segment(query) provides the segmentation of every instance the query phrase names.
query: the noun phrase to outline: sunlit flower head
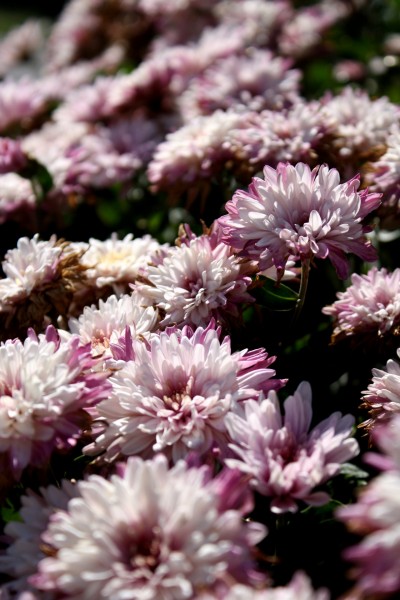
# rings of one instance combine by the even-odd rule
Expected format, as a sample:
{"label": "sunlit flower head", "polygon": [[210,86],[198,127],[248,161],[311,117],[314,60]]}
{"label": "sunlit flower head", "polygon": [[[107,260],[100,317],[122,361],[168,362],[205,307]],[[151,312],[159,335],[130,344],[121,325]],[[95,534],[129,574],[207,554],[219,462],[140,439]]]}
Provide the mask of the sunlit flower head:
{"label": "sunlit flower head", "polygon": [[327,492],[315,491],[316,487],[324,483],[339,472],[341,464],[358,454],[358,443],[350,436],[355,417],[336,412],[310,430],[312,416],[310,384],[303,381],[293,395],[288,397],[284,403],[285,416],[282,417],[279,401],[275,392],[270,392],[267,398],[258,400],[249,400],[243,403],[243,414],[228,413],[225,418],[226,425],[232,441],[229,446],[238,457],[226,459],[226,464],[251,476],[250,484],[261,494],[271,498],[271,511],[278,513],[298,511],[298,502],[303,502],[313,505],[323,504],[330,500]]}
{"label": "sunlit flower head", "polygon": [[278,110],[290,105],[298,98],[300,72],[290,68],[290,61],[274,56],[270,51],[258,49],[259,50],[248,51],[247,55],[229,57],[216,63],[195,79],[181,97],[180,104],[184,116],[187,121],[196,116],[210,114],[219,109],[253,110],[258,112],[264,109]]}
{"label": "sunlit flower head", "polygon": [[400,323],[400,269],[396,269],[390,274],[385,268],[379,269],[374,267],[365,274],[361,275],[354,273],[351,277],[351,285],[343,292],[338,292],[336,301],[331,305],[323,308],[323,313],[332,316],[334,321],[333,341],[339,340],[346,337],[353,337],[357,341],[368,339],[375,344],[377,337],[386,340],[391,336],[397,337],[400,333],[399,327]]}
{"label": "sunlit flower head", "polygon": [[159,321],[157,312],[138,292],[134,292],[130,295],[125,294],[118,298],[113,294],[104,301],[100,299],[98,306],[85,307],[82,315],[78,318],[69,319],[69,328],[72,334],[79,334],[82,344],[91,343],[94,354],[103,353],[110,354],[110,343],[117,342],[119,338],[124,332],[127,325],[133,337],[143,336],[156,329]]}
{"label": "sunlit flower head", "polygon": [[98,288],[107,286],[113,289],[114,293],[120,294],[129,290],[129,284],[134,282],[139,275],[145,274],[147,267],[153,257],[161,248],[160,244],[149,235],[134,239],[132,234],[127,234],[121,241],[115,233],[109,238],[102,241],[90,237],[88,248],[82,258],[82,262],[87,269],[88,282]]}
{"label": "sunlit flower head", "polygon": [[36,197],[33,190],[31,181],[22,177],[15,172],[9,172],[4,174],[0,174],[0,224],[11,220],[15,220],[23,223],[30,222],[35,223],[35,217],[34,212],[37,205]]}
{"label": "sunlit flower head", "polygon": [[54,235],[47,241],[40,241],[37,233],[32,239],[23,237],[18,240],[17,248],[9,250],[6,254],[2,266],[6,277],[0,280],[0,314],[4,321],[3,328],[9,333],[8,338],[13,335],[24,334],[29,326],[43,328],[46,323],[55,322],[58,316],[67,314],[74,292],[84,279],[85,268],[80,261],[80,252],[75,250],[68,242],[58,241]]}
{"label": "sunlit flower head", "polygon": [[206,326],[212,317],[223,323],[231,317],[239,317],[238,305],[253,302],[253,298],[248,294],[247,289],[252,280],[250,276],[255,270],[251,264],[241,261],[221,239],[221,229],[215,228],[210,234],[206,233],[197,237],[187,228],[188,236],[182,238],[179,246],[171,247],[157,265],[147,267],[147,276],[148,284],[138,285],[139,291],[159,308],[164,315],[161,325],[181,325]]}
{"label": "sunlit flower head", "polygon": [[[76,485],[80,495],[70,501],[66,511],[59,510],[51,516],[49,526],[43,536],[49,556],[40,562],[38,576],[31,578],[31,582],[40,589],[53,591],[65,597],[80,597],[146,600],[152,598],[163,600],[191,600],[202,590],[211,590],[223,580],[248,582],[257,579],[251,554],[251,548],[265,536],[265,527],[258,523],[246,523],[242,516],[253,507],[238,473],[222,473],[213,480],[207,467],[189,469],[183,460],[169,471],[165,457],[159,456],[152,461],[130,458],[121,474],[113,475],[108,481],[94,474]],[[235,501],[232,501],[232,491],[235,487]],[[237,489],[243,490],[238,500]]]}
{"label": "sunlit flower head", "polygon": [[105,423],[104,431],[86,451],[92,454],[104,453],[103,459],[110,462],[121,456],[140,454],[146,457],[162,450],[175,462],[193,450],[204,454],[215,444],[222,449],[226,448],[227,438],[224,416],[245,399],[257,397],[261,390],[279,389],[286,380],[274,379],[275,371],[269,367],[276,357],[271,357],[262,349],[231,353],[230,338],[219,339],[220,332],[212,322],[206,329],[199,327],[193,332],[188,326],[181,330],[171,329],[151,336],[149,341],[132,340],[128,329],[125,338],[111,348],[120,368],[110,379],[112,390],[109,398],[98,405],[99,424]]}
{"label": "sunlit flower head", "polygon": [[347,253],[353,253],[367,261],[374,261],[376,253],[370,242],[366,240],[361,220],[380,204],[380,194],[369,194],[367,190],[358,191],[359,183],[358,176],[340,185],[339,171],[323,166],[312,169],[302,162],[295,165],[279,163],[276,170],[268,166],[264,166],[264,179],[254,177],[248,192],[238,190],[226,206],[228,214],[220,219],[225,242],[239,251],[239,255],[259,262],[260,271],[274,264],[278,270],[283,271],[290,254],[302,260],[320,258],[330,258],[339,276],[344,278],[348,275]]}
{"label": "sunlit flower head", "polygon": [[45,466],[52,452],[74,446],[82,430],[90,421],[88,409],[107,396],[110,387],[106,379],[108,373],[92,371],[98,361],[92,358],[90,345],[82,346],[77,335],[62,343],[57,332],[51,325],[44,334],[37,336],[31,330],[25,341],[9,340],[0,344],[0,441],[1,463],[3,473],[10,473],[11,478],[18,479],[26,466],[41,467]]}
{"label": "sunlit flower head", "polygon": [[[393,414],[400,413],[400,365],[397,360],[389,359],[383,369],[376,368],[372,369],[372,381],[368,386],[367,390],[363,391],[362,406],[368,410],[370,418],[362,424],[368,428],[376,426],[379,422],[388,420],[392,418]],[[400,349],[398,349],[397,354],[400,358]]]}

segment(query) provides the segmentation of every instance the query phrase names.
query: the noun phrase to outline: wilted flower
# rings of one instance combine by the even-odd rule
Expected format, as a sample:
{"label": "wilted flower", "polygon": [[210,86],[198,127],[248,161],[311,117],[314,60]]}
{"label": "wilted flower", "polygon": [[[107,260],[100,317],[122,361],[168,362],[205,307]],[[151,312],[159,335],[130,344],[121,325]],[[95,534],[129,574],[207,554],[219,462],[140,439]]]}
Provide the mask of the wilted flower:
{"label": "wilted flower", "polygon": [[306,164],[300,163],[294,165],[279,163],[276,170],[268,166],[264,166],[264,179],[254,177],[248,192],[238,190],[225,207],[229,214],[220,219],[225,242],[239,251],[239,255],[258,261],[260,270],[268,268],[274,264],[278,271],[283,271],[290,254],[302,260],[317,258],[330,258],[341,278],[345,278],[348,273],[346,254],[351,252],[367,261],[374,261],[376,253],[370,242],[366,240],[361,220],[380,204],[380,194],[369,194],[367,189],[358,192],[359,176],[341,185],[338,170],[323,166],[312,169]]}
{"label": "wilted flower", "polygon": [[263,349],[231,353],[230,338],[219,339],[220,332],[212,322],[206,329],[199,327],[194,332],[186,326],[182,331],[172,328],[150,337],[149,341],[132,340],[128,330],[126,340],[121,340],[122,346],[111,346],[115,358],[129,362],[119,364],[120,368],[110,380],[113,388],[109,398],[96,406],[101,422],[105,422],[105,430],[86,451],[95,454],[105,451],[104,459],[110,462],[121,456],[140,454],[147,456],[163,450],[175,462],[193,450],[203,453],[207,452],[214,443],[224,449],[227,439],[224,416],[245,399],[257,397],[260,391],[281,388],[285,380],[273,379],[275,371],[269,367],[276,357],[269,357]]}
{"label": "wilted flower", "polygon": [[336,293],[338,298],[332,305],[324,307],[322,313],[333,316],[335,328],[333,334],[334,341],[347,337],[353,337],[357,340],[371,339],[375,344],[377,336],[386,340],[392,335],[397,337],[400,333],[398,330],[400,322],[400,269],[396,269],[390,274],[385,268],[379,269],[374,267],[365,274],[361,275],[354,273],[351,277],[351,285],[343,292]]}
{"label": "wilted flower", "polygon": [[17,248],[7,251],[2,267],[6,277],[0,280],[0,315],[6,330],[3,335],[9,333],[8,337],[24,333],[29,326],[43,328],[45,324],[56,320],[59,315],[66,315],[75,290],[84,277],[85,268],[80,263],[80,252],[75,250],[66,242],[58,241],[54,235],[49,241],[40,241],[37,233],[32,239],[24,237],[18,240]]}
{"label": "wilted flower", "polygon": [[0,406],[0,442],[1,462],[3,474],[10,472],[12,478],[18,479],[26,466],[44,467],[54,449],[61,450],[74,446],[82,430],[91,421],[87,410],[108,395],[110,387],[106,379],[108,372],[92,372],[97,362],[91,355],[91,345],[81,346],[79,336],[74,336],[62,343],[56,330],[51,326],[46,329],[46,334],[35,335],[31,329],[26,341],[10,340],[0,344],[0,389],[1,393]]}
{"label": "wilted flower", "polygon": [[[39,589],[52,590],[66,597],[82,597],[145,600],[153,597],[162,600],[191,599],[201,590],[211,590],[223,580],[250,581],[257,578],[250,548],[265,536],[265,529],[260,523],[245,523],[242,515],[252,509],[252,503],[237,473],[223,473],[212,481],[208,467],[190,468],[182,461],[169,471],[165,457],[159,456],[152,461],[144,461],[139,458],[130,458],[121,475],[113,475],[109,481],[95,475],[77,484],[80,496],[71,500],[66,511],[61,510],[52,515],[43,539],[49,550],[49,557],[40,562],[38,575],[30,580]],[[235,502],[230,498],[236,486]],[[238,501],[237,489],[242,491]]]}
{"label": "wilted flower", "polygon": [[266,399],[248,400],[242,404],[243,414],[231,412],[225,416],[225,423],[232,441],[229,445],[238,458],[226,458],[226,464],[233,468],[237,468],[251,477],[250,484],[261,494],[271,498],[271,510],[277,513],[296,512],[300,501],[313,505],[325,504],[329,499],[329,494],[314,489],[337,474],[342,463],[354,457],[359,451],[357,441],[350,437],[354,419],[351,415],[343,416],[337,411],[309,431],[312,417],[311,398],[311,387],[306,381],[299,385],[293,396],[289,396],[284,403],[285,415],[282,419],[279,401],[275,392],[271,391]]}
{"label": "wilted flower", "polygon": [[164,316],[161,325],[185,325],[206,326],[212,317],[223,323],[231,317],[239,317],[238,304],[255,301],[246,291],[252,281],[250,276],[255,270],[251,264],[241,261],[221,239],[221,230],[215,227],[210,234],[205,233],[197,238],[186,226],[187,237],[181,237],[180,246],[171,247],[156,265],[147,267],[147,279],[149,283],[138,285],[137,289],[163,312]]}

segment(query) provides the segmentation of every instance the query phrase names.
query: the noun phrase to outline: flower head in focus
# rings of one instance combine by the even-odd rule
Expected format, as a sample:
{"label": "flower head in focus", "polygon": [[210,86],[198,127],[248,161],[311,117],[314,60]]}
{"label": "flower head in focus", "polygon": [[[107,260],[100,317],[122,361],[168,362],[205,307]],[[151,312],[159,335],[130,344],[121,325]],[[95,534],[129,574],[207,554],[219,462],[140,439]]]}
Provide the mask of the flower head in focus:
{"label": "flower head in focus", "polygon": [[250,476],[250,484],[261,494],[271,498],[271,510],[276,513],[296,512],[300,501],[313,505],[325,504],[329,499],[329,494],[314,489],[338,473],[342,463],[354,457],[358,452],[358,443],[350,436],[355,419],[350,415],[343,416],[337,411],[309,431],[312,417],[311,398],[311,388],[307,382],[302,382],[294,394],[284,401],[285,415],[282,419],[279,402],[275,392],[271,391],[266,399],[248,400],[242,404],[243,412],[226,414],[225,421],[232,442],[228,445],[238,457],[226,459],[226,465],[238,469]]}
{"label": "flower head in focus", "polygon": [[[130,458],[120,474],[113,475],[110,480],[94,475],[77,484],[79,496],[71,500],[66,511],[61,510],[52,515],[47,530],[42,536],[50,555],[39,563],[39,575],[31,578],[31,583],[40,589],[53,591],[65,597],[80,597],[146,600],[150,598],[165,600],[194,598],[202,589],[211,590],[225,580],[247,583],[262,578],[256,571],[250,549],[266,535],[265,527],[258,523],[246,523],[242,516],[252,508],[252,501],[238,473],[223,473],[211,480],[208,467],[190,468],[182,460],[169,471],[166,457],[158,456],[152,461]],[[231,497],[234,488],[242,490],[241,498],[233,503]]]}
{"label": "flower head in focus", "polygon": [[331,339],[335,342],[344,338],[350,338],[363,343],[369,340],[369,344],[374,344],[381,339],[386,345],[392,335],[396,340],[400,332],[399,328],[400,322],[400,269],[395,269],[391,274],[385,268],[379,269],[374,267],[365,274],[361,275],[354,273],[351,277],[351,285],[343,292],[338,292],[336,301],[331,305],[324,307],[322,312],[334,318],[334,331]]}
{"label": "flower head in focus", "polygon": [[245,399],[257,397],[260,391],[280,388],[287,381],[274,378],[275,371],[269,367],[276,357],[271,357],[262,349],[231,353],[230,338],[219,339],[220,332],[213,322],[206,328],[200,327],[193,331],[189,327],[179,330],[172,328],[158,334],[153,334],[148,341],[132,340],[129,330],[119,344],[112,344],[111,349],[120,368],[110,379],[112,390],[109,398],[96,406],[100,420],[106,424],[105,429],[85,451],[91,454],[104,453],[102,459],[110,463],[121,456],[140,454],[146,457],[158,452],[164,452],[175,462],[192,451],[207,453],[215,444],[223,451],[228,441],[224,419],[225,415]]}
{"label": "flower head in focus", "polygon": [[26,340],[8,340],[0,345],[0,460],[3,474],[10,474],[11,479],[18,480],[22,472],[28,465],[39,468],[45,466],[53,450],[62,450],[74,446],[77,439],[90,422],[89,409],[108,395],[110,386],[106,380],[108,372],[94,372],[97,361],[91,355],[90,345],[81,346],[79,336],[73,336],[65,342],[60,341],[60,337],[54,327],[49,326],[45,333],[38,336],[31,330]]}
{"label": "flower head in focus", "polygon": [[346,253],[353,253],[367,261],[373,261],[376,257],[376,251],[365,237],[361,220],[380,204],[380,194],[369,194],[367,190],[358,191],[359,183],[358,176],[341,185],[338,170],[323,166],[312,169],[306,164],[300,163],[294,165],[279,163],[276,170],[268,166],[264,166],[264,179],[254,177],[248,192],[238,190],[226,206],[229,215],[221,217],[220,222],[224,232],[223,241],[239,251],[239,255],[259,262],[260,271],[274,265],[282,274],[290,254],[302,261],[317,258],[330,258],[340,278],[346,278],[348,273]]}
{"label": "flower head in focus", "polygon": [[223,323],[232,318],[238,318],[240,313],[238,307],[241,303],[252,303],[254,298],[246,291],[252,282],[251,277],[255,270],[251,263],[239,259],[221,239],[221,230],[217,226],[200,236],[195,236],[187,225],[176,246],[170,248],[156,264],[147,267],[147,283],[136,285],[137,289],[160,309],[164,315],[161,326],[175,325],[206,326],[212,317]]}

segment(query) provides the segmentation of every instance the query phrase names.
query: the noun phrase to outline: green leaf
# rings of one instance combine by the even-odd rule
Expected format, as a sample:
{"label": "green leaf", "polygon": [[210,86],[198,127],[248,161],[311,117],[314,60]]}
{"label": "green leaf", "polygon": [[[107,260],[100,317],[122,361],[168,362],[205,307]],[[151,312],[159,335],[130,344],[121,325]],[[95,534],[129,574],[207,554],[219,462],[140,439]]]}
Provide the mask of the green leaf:
{"label": "green leaf", "polygon": [[298,298],[298,294],[290,288],[282,283],[278,284],[273,279],[262,277],[258,279],[263,282],[262,287],[254,288],[251,292],[257,303],[271,310],[278,311],[289,311],[295,308]]}

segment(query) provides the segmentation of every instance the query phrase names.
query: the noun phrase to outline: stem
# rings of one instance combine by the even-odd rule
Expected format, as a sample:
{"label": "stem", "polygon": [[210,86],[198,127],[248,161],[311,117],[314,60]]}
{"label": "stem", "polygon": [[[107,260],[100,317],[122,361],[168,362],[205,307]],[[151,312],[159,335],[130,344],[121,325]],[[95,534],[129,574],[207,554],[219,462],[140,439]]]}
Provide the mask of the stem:
{"label": "stem", "polygon": [[302,263],[301,279],[300,283],[299,296],[296,305],[293,318],[293,325],[299,317],[303,307],[306,295],[308,285],[310,269],[310,258],[306,258]]}

